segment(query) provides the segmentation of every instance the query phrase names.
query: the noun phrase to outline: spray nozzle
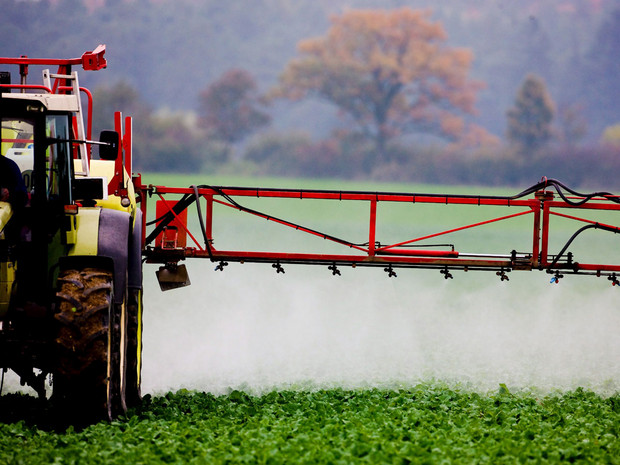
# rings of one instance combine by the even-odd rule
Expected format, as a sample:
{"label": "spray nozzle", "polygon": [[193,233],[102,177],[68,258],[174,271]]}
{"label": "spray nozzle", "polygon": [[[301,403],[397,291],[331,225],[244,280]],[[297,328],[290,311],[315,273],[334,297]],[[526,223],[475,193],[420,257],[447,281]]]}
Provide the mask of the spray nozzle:
{"label": "spray nozzle", "polygon": [[228,262],[222,261],[215,267],[214,271],[223,271],[224,269],[224,267],[228,266]]}
{"label": "spray nozzle", "polygon": [[612,282],[612,286],[620,285],[620,282],[617,277],[615,273],[612,273],[607,279]]}
{"label": "spray nozzle", "polygon": [[555,274],[551,279],[550,282],[552,285],[553,283],[558,284],[560,279],[564,277],[564,275],[560,274],[557,270]]}
{"label": "spray nozzle", "polygon": [[283,268],[280,264],[279,262],[272,264],[272,267],[275,268],[276,272],[278,273],[282,273],[284,274],[285,272]]}
{"label": "spray nozzle", "polygon": [[332,275],[336,275],[340,276],[341,275],[340,271],[337,267],[335,263],[328,267],[328,268],[331,272],[332,270]]}
{"label": "spray nozzle", "polygon": [[501,270],[495,273],[497,274],[495,275],[499,276],[501,281],[509,281],[509,278],[504,270]]}
{"label": "spray nozzle", "polygon": [[384,270],[387,274],[388,272],[388,277],[397,277],[397,275],[395,271],[393,269],[392,265],[387,266],[389,267],[384,268]]}
{"label": "spray nozzle", "polygon": [[449,271],[447,267],[446,268],[440,271],[440,273],[444,275],[444,279],[453,279],[453,276]]}

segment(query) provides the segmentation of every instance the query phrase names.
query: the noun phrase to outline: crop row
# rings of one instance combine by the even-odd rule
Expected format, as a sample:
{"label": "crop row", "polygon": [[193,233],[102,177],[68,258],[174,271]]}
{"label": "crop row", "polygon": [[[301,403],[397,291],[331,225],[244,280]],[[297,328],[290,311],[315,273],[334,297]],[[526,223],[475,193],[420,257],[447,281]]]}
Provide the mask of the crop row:
{"label": "crop row", "polygon": [[[529,393],[512,394],[502,385],[497,393],[484,394],[435,385],[421,385],[407,390],[358,390],[278,391],[255,397],[236,390],[223,397],[183,390],[158,397],[146,396],[143,405],[118,421],[93,425],[81,430],[53,427],[50,414],[29,416],[28,400],[19,396],[2,400],[0,419],[0,463],[11,464],[48,463],[70,464],[247,463],[551,463],[620,463],[620,394],[605,398],[583,389],[542,397]],[[15,421],[10,416],[25,413],[28,420]]]}

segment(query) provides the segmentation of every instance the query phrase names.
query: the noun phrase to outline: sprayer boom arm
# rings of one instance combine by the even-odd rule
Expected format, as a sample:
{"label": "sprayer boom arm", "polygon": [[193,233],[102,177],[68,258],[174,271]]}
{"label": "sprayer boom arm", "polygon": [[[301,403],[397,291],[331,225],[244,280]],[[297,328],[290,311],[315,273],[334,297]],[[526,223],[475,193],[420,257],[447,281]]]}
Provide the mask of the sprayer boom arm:
{"label": "sprayer boom arm", "polygon": [[[152,222],[144,224],[145,235],[144,254],[148,261],[173,266],[185,258],[207,258],[219,264],[216,269],[222,270],[230,262],[250,262],[269,263],[280,273],[284,264],[304,264],[325,265],[336,275],[340,266],[381,266],[392,277],[396,268],[416,268],[439,269],[446,279],[452,278],[451,270],[492,270],[503,280],[507,280],[506,273],[515,270],[543,270],[554,275],[556,281],[562,277],[561,273],[605,275],[616,284],[616,273],[620,273],[620,264],[577,262],[568,248],[575,237],[588,228],[616,233],[620,231],[618,227],[583,215],[620,211],[620,198],[607,193],[579,194],[555,180],[545,180],[514,196],[500,196],[288,189],[210,186],[206,185],[178,188],[139,185],[142,207],[146,216],[147,197],[158,197],[156,217]],[[214,232],[215,211],[220,212],[223,207],[231,208],[250,216],[332,244],[330,251],[260,250],[216,248]],[[257,205],[257,198],[269,208],[273,200],[296,202],[308,200],[337,202],[344,208],[355,203],[367,203],[368,219],[363,241],[353,241],[306,225],[314,218],[299,221],[288,219],[247,204]],[[389,204],[406,206],[412,217],[424,205],[436,208],[473,206],[491,210],[492,215],[480,220],[431,231],[425,227],[422,233],[398,240],[380,241],[378,235],[380,229],[378,211]],[[528,247],[520,251],[511,247],[499,253],[486,251],[466,252],[456,247],[456,243],[444,243],[464,232],[475,234],[478,229],[512,220],[523,222],[529,218]],[[551,218],[561,218],[584,224],[559,253],[549,254]],[[187,225],[187,209],[196,204],[198,217],[199,232],[192,232]],[[247,232],[256,238],[260,236],[255,224]],[[574,214],[566,214],[566,210],[574,210]],[[270,231],[263,238],[271,238]]]}

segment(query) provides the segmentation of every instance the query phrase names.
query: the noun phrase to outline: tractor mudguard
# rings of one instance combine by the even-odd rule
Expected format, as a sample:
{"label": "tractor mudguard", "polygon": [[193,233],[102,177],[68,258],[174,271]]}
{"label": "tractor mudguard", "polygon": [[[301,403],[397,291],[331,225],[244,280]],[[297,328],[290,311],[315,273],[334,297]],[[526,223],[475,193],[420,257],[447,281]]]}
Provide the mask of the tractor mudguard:
{"label": "tractor mudguard", "polygon": [[127,283],[127,278],[129,251],[129,237],[131,225],[131,218],[129,214],[123,211],[108,209],[102,209],[100,215],[98,241],[98,255],[112,258],[114,262],[114,283],[115,291],[114,298],[116,304],[122,304],[125,294],[125,290]]}
{"label": "tractor mudguard", "polygon": [[96,257],[108,257],[113,265],[114,277],[114,299],[116,304],[122,304],[125,294],[130,251],[130,238],[131,218],[128,212],[110,209],[90,208],[80,208],[77,220],[77,240],[74,248],[70,256],[64,259],[60,269],[68,269],[67,262],[75,263],[71,260],[92,260]]}

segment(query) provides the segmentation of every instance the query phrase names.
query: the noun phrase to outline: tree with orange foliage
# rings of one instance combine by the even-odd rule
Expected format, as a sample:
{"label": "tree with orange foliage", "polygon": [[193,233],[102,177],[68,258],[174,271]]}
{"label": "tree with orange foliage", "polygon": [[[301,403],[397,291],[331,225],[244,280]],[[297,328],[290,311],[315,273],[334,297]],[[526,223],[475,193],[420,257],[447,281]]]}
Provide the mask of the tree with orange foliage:
{"label": "tree with orange foliage", "polygon": [[424,132],[435,134],[452,141],[459,140],[468,131],[463,115],[473,113],[476,94],[482,84],[467,79],[473,54],[467,49],[447,47],[446,42],[447,36],[441,24],[430,20],[430,12],[403,8],[394,10],[352,10],[331,18],[332,25],[325,36],[304,40],[298,44],[299,57],[290,61],[281,76],[275,95],[291,99],[317,97],[334,104],[349,118],[362,133],[373,140],[379,157],[384,157],[387,142],[392,138],[404,134]]}

